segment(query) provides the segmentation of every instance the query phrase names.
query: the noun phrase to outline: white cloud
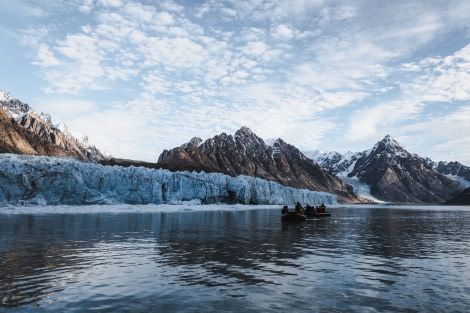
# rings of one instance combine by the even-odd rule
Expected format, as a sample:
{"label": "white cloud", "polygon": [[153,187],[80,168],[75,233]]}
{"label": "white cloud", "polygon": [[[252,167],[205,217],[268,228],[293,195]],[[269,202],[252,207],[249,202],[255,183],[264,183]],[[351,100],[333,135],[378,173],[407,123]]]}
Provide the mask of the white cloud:
{"label": "white cloud", "polygon": [[122,1],[120,0],[97,0],[100,5],[107,7],[118,7],[122,6]]}
{"label": "white cloud", "polygon": [[[140,23],[151,22],[155,18],[156,11],[154,7],[149,6],[145,6],[139,3],[130,2],[125,5],[124,11],[129,20],[133,21],[137,21]],[[164,14],[165,25],[167,19],[171,19],[171,14],[170,16],[168,13]],[[156,18],[159,23],[160,21],[160,16],[157,16]]]}
{"label": "white cloud", "polygon": [[80,116],[86,117],[89,114],[95,111],[99,108],[98,104],[88,100],[80,100],[71,98],[63,97],[54,97],[47,100],[49,101],[44,101],[40,100],[37,104],[41,107],[41,110],[47,113],[51,114],[52,118],[56,120],[59,118],[68,125],[68,122]]}
{"label": "white cloud", "polygon": [[254,42],[252,40],[251,42],[247,42],[245,46],[241,48],[242,52],[246,55],[253,56],[259,56],[265,53],[269,48],[267,44],[263,42],[259,41]]}
{"label": "white cloud", "polygon": [[38,65],[42,67],[46,67],[58,65],[60,64],[59,59],[55,58],[54,54],[50,51],[48,46],[44,44],[41,44],[38,49],[37,59],[38,60],[33,62],[34,65]]}
{"label": "white cloud", "polygon": [[99,90],[104,89],[104,85],[97,80],[104,76],[104,70],[101,64],[101,55],[97,48],[94,38],[84,35],[69,35],[64,41],[60,42],[56,49],[61,55],[67,57],[61,62],[62,67],[49,70],[45,73],[45,77],[51,86],[44,89],[49,93],[79,93],[82,89]]}
{"label": "white cloud", "polygon": [[93,9],[94,5],[94,0],[84,0],[82,5],[80,6],[79,7],[79,11],[85,14],[88,14]]}
{"label": "white cloud", "polygon": [[288,40],[292,39],[296,35],[296,31],[289,26],[284,24],[280,24],[273,30],[272,35],[274,38],[282,40]]}
{"label": "white cloud", "polygon": [[170,13],[166,12],[160,12],[156,14],[155,19],[159,23],[163,25],[170,25],[174,23],[174,21],[173,17]]}
{"label": "white cloud", "polygon": [[211,11],[211,5],[208,3],[204,3],[197,8],[195,13],[195,17],[199,18],[203,18],[207,13]]}
{"label": "white cloud", "polygon": [[223,8],[222,7],[221,12],[225,15],[226,15],[230,17],[235,17],[237,15],[237,11],[233,9],[229,8],[225,8],[227,7]]}
{"label": "white cloud", "polygon": [[416,123],[423,109],[424,105],[420,103],[416,103],[401,101],[395,101],[397,102],[383,103],[372,106],[362,108],[355,111],[351,115],[348,122],[348,128],[346,131],[346,137],[349,142],[354,143],[358,143],[373,142],[377,136],[377,134],[383,135],[388,134],[394,135],[399,133],[403,123]]}
{"label": "white cloud", "polygon": [[171,94],[170,90],[171,86],[171,83],[164,78],[165,75],[159,71],[155,70],[142,77],[143,81],[141,84],[142,88],[148,92],[153,95],[158,94]]}
{"label": "white cloud", "polygon": [[470,90],[466,82],[470,81],[470,44],[451,55],[443,58],[426,58],[415,63],[407,63],[405,66],[405,72],[412,68],[416,76],[411,81],[407,81],[401,84],[404,93],[411,97],[423,102],[436,101],[446,102],[470,100]]}
{"label": "white cloud", "polygon": [[80,35],[68,35],[65,41],[61,42],[57,48],[55,49],[65,56],[71,59],[84,60],[99,57],[99,56],[95,42],[95,39],[89,36],[78,34]]}
{"label": "white cloud", "polygon": [[[125,118],[118,110],[124,110],[130,117],[125,131],[143,136],[147,135],[159,145],[172,148],[171,140],[184,142],[196,134],[214,136],[213,131],[234,131],[242,125],[247,125],[264,137],[280,137],[298,144],[332,144],[336,142],[367,143],[392,131],[406,138],[402,128],[414,133],[422,132],[430,118],[424,116],[431,108],[430,103],[441,102],[452,108],[469,100],[470,90],[466,84],[470,79],[468,33],[470,22],[467,14],[470,4],[452,0],[439,4],[414,0],[382,3],[367,0],[360,2],[249,0],[206,1],[200,2],[99,0],[49,1],[39,7],[33,3],[21,0],[26,5],[32,27],[26,30],[19,24],[23,40],[22,55],[29,54],[45,85],[37,87],[46,91],[46,98],[58,93],[86,97],[110,98],[119,100],[116,106],[103,108],[110,117]],[[143,148],[129,139],[127,153]],[[311,132],[303,131],[321,122],[323,126]],[[96,120],[104,116],[100,111],[91,115]],[[189,119],[184,127],[178,126],[182,118]],[[139,120],[143,129],[133,130]],[[125,147],[110,142],[120,151]],[[172,135],[177,126],[182,131]],[[422,125],[416,129],[406,125]],[[99,131],[96,125],[90,131]],[[2,4],[2,8],[15,6]]]}
{"label": "white cloud", "polygon": [[165,11],[176,12],[182,11],[185,8],[182,6],[177,4],[172,0],[160,0],[158,4],[161,8],[161,9]]}
{"label": "white cloud", "polygon": [[458,107],[449,114],[444,114],[421,120],[413,124],[404,126],[400,129],[400,133],[406,143],[408,149],[413,152],[419,151],[421,156],[425,157],[429,157],[435,161],[456,161],[463,162],[465,165],[470,166],[470,160],[468,156],[468,151],[464,148],[470,146],[470,135],[468,135],[468,131],[470,123],[470,105],[463,105]]}

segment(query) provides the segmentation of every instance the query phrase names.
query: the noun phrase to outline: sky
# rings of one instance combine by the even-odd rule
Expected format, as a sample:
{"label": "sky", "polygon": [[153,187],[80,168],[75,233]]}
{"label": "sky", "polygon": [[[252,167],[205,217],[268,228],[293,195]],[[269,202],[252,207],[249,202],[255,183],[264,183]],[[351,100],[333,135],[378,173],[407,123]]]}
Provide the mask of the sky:
{"label": "sky", "polygon": [[368,0],[346,1],[304,0],[161,0],[0,0],[0,89],[27,103],[37,111],[49,113],[55,120],[64,122],[71,130],[86,134],[94,145],[116,157],[155,162],[162,151],[182,145],[196,136],[205,140],[221,133],[233,134],[245,125],[263,139],[280,138],[303,151],[319,151],[357,152],[369,149],[388,134],[411,152],[436,161],[458,161],[470,167],[470,1],[461,0],[385,1]]}

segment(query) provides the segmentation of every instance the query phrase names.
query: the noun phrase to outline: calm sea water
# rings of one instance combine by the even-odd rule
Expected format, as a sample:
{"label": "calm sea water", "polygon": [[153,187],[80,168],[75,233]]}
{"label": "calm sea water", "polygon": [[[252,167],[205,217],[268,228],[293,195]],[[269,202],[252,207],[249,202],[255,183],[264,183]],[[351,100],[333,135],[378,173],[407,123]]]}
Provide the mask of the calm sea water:
{"label": "calm sea water", "polygon": [[199,211],[196,207],[167,212],[132,212],[9,214],[0,210],[0,312],[289,312],[468,312],[470,305],[470,207],[343,207],[330,209],[333,217],[311,220],[298,224],[282,224],[279,209],[236,206],[232,210],[224,205],[223,210]]}

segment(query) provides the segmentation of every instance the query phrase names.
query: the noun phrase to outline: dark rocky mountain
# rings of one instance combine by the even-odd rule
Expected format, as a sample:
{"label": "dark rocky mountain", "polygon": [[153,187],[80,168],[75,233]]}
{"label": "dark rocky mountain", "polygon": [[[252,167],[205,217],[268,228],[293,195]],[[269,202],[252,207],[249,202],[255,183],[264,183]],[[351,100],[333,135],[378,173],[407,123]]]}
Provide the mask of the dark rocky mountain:
{"label": "dark rocky mountain", "polygon": [[[348,153],[343,158],[333,153],[314,156],[318,161],[320,165],[325,167],[331,172],[340,176],[354,177],[363,183],[370,185],[371,194],[381,200],[400,203],[443,203],[458,195],[463,189],[462,185],[440,173],[430,161],[409,152],[395,140],[387,135],[383,140],[379,142],[370,150],[358,153]],[[327,156],[333,155],[334,159]]]}
{"label": "dark rocky mountain", "polygon": [[244,175],[262,178],[271,181],[277,182],[285,186],[312,190],[329,192],[337,195],[340,202],[360,202],[361,200],[352,192],[352,188],[308,158],[296,148],[280,139],[276,140],[271,147],[246,127],[242,127],[234,136],[223,133],[205,141],[196,137],[189,142],[179,147],[169,150],[165,150],[159,157],[157,165],[174,171],[179,170],[218,172],[233,176]]}
{"label": "dark rocky mountain", "polygon": [[465,189],[459,194],[459,195],[452,199],[446,202],[446,204],[455,205],[470,205],[470,187]]}
{"label": "dark rocky mountain", "polygon": [[39,114],[32,109],[29,105],[11,97],[11,95],[0,91],[0,131],[0,153],[10,153],[69,157],[97,161],[105,159],[105,155],[93,145],[87,144],[87,137],[80,140],[72,136],[65,125],[61,124],[54,124],[50,116],[46,114]]}
{"label": "dark rocky mountain", "polygon": [[440,161],[438,162],[434,162],[430,160],[427,161],[440,173],[444,175],[459,177],[464,179],[470,182],[470,167],[462,165],[461,163],[457,162],[444,162]]}

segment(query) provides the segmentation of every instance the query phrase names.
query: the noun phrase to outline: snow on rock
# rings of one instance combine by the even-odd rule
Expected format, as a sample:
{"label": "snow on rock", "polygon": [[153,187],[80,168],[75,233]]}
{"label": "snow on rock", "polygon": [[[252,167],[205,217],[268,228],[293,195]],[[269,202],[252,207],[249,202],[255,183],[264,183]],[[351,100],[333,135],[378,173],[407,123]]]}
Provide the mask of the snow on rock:
{"label": "snow on rock", "polygon": [[245,176],[232,177],[218,173],[190,172],[174,172],[137,167],[104,166],[66,158],[32,156],[8,154],[0,154],[0,205],[43,205],[124,204],[176,204],[186,201],[190,201],[204,204],[217,203],[264,204],[292,204],[298,201],[303,204],[318,205],[322,203],[329,205],[337,205],[337,197],[333,194],[285,187],[279,184],[261,179]]}

